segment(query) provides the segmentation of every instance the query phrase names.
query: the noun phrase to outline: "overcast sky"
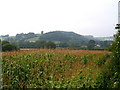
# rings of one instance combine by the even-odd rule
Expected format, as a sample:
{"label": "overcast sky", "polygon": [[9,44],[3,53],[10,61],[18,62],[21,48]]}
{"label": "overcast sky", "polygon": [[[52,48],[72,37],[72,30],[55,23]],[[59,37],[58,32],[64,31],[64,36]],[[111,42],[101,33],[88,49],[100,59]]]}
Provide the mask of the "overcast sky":
{"label": "overcast sky", "polygon": [[120,0],[0,0],[0,35],[11,34],[9,35],[14,35],[18,33],[26,33],[30,32],[39,33],[42,31],[46,32],[59,30],[64,31],[72,31],[82,35],[104,36],[112,36],[116,31],[114,28],[118,21],[118,1]]}

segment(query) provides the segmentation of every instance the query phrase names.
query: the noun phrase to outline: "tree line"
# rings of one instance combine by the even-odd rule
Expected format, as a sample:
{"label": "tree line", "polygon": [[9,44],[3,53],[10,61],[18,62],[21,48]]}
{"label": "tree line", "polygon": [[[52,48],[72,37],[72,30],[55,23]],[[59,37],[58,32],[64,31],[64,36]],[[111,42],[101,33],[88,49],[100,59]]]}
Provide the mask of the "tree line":
{"label": "tree line", "polygon": [[55,43],[50,41],[46,42],[47,41],[37,41],[34,43],[27,42],[23,43],[19,43],[19,45],[15,44],[16,43],[11,43],[7,41],[1,41],[0,39],[0,43],[2,47],[0,48],[3,50],[0,50],[4,52],[7,51],[19,50],[21,48],[44,48],[51,49],[55,49],[56,47]]}
{"label": "tree line", "polygon": [[92,40],[91,40],[88,42],[83,41],[81,42],[70,41],[66,42],[54,42],[50,41],[40,40],[33,42],[25,41],[21,40],[18,42],[11,42],[13,43],[6,41],[1,41],[2,45],[2,51],[5,51],[18,50],[18,48],[46,48],[50,49],[61,48],[76,49],[81,49],[96,50],[105,50],[111,45],[109,44],[113,42],[108,41],[103,41],[99,42]]}

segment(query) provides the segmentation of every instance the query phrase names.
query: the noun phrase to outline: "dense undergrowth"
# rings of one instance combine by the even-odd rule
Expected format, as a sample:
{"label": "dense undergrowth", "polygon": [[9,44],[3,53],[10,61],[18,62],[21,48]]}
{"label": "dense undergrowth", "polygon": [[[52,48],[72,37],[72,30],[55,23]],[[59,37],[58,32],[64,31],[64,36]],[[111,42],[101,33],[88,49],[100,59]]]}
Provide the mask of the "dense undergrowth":
{"label": "dense undergrowth", "polygon": [[[101,81],[99,81],[100,85],[99,87],[103,87],[106,88],[104,87],[113,88],[120,88],[120,31],[119,29],[118,31],[114,36],[115,40],[111,46],[110,49],[112,52],[111,56],[112,56],[110,61],[105,68],[100,74],[98,78],[101,78]],[[120,29],[120,27],[118,28]]]}

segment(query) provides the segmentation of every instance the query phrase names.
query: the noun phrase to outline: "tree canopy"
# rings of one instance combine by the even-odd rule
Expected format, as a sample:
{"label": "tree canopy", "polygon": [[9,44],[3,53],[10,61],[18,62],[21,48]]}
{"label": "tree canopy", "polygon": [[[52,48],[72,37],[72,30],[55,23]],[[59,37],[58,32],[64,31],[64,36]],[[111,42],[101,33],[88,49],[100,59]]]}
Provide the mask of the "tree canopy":
{"label": "tree canopy", "polygon": [[7,51],[18,50],[19,48],[15,45],[11,43],[10,43],[7,41],[2,41],[2,51]]}

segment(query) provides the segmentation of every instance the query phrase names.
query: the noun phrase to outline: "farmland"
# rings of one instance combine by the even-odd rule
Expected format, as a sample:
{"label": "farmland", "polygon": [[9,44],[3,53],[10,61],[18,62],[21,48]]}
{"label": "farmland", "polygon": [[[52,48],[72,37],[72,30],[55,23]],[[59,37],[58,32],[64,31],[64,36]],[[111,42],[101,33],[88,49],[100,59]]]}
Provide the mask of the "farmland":
{"label": "farmland", "polygon": [[104,69],[111,59],[111,52],[106,51],[102,51],[82,50],[77,50],[59,49],[22,49],[19,51],[2,52],[2,68],[3,76],[2,74],[3,82],[2,84],[3,88],[80,88],[84,87],[88,88],[90,87],[95,88],[100,86],[100,78],[98,78],[103,69]]}

